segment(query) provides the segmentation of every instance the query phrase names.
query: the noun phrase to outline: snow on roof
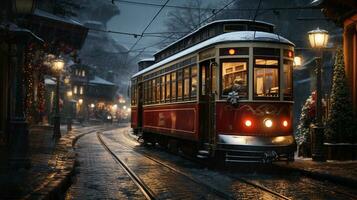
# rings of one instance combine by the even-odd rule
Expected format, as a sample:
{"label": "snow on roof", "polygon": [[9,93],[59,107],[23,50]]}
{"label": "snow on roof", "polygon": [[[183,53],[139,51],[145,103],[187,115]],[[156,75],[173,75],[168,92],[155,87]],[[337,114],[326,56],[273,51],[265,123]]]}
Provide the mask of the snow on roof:
{"label": "snow on roof", "polygon": [[138,61],[139,62],[151,61],[155,61],[155,58],[153,57],[149,58],[145,58]]}
{"label": "snow on roof", "polygon": [[257,42],[272,42],[283,43],[294,46],[294,44],[288,40],[276,34],[264,32],[256,31],[240,31],[238,32],[233,32],[225,33],[209,39],[203,42],[193,46],[178,53],[171,56],[140,71],[133,75],[132,77],[135,77],[145,73],[156,68],[182,57],[197,51],[211,45],[224,42],[252,42],[250,41]]}
{"label": "snow on roof", "polygon": [[43,17],[58,21],[60,21],[71,24],[79,26],[83,26],[80,22],[67,17],[63,17],[59,16],[53,14],[39,9],[35,9],[34,14],[34,15]]}
{"label": "snow on roof", "polygon": [[92,84],[97,84],[108,85],[112,85],[114,86],[115,84],[99,77],[97,76],[95,76],[94,79],[90,80],[89,83]]}
{"label": "snow on roof", "polygon": [[181,38],[161,49],[154,54],[154,55],[158,54],[158,53],[163,51],[171,46],[188,37],[199,31],[204,28],[212,24],[224,22],[253,22],[265,24],[273,27],[276,25],[262,21],[253,20],[245,19],[222,19],[224,20],[219,20],[213,21],[202,26],[194,31],[190,33],[189,33]]}
{"label": "snow on roof", "polygon": [[45,78],[45,85],[55,85],[56,84],[55,81],[50,78]]}

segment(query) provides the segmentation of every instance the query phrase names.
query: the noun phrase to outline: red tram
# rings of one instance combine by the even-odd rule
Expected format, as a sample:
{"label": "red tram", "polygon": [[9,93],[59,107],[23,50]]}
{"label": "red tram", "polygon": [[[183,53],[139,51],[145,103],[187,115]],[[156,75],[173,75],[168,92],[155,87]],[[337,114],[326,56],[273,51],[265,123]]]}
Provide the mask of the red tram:
{"label": "red tram", "polygon": [[131,125],[135,133],[141,135],[145,142],[157,142],[172,149],[179,149],[191,153],[196,152],[199,157],[208,157],[219,156],[227,162],[269,162],[275,160],[293,160],[296,145],[293,134],[292,119],[293,92],[292,87],[292,77],[294,50],[294,44],[273,32],[274,26],[268,23],[248,20],[219,20],[206,25],[191,33],[156,53],[153,60],[144,60],[138,64],[143,68],[131,78]]}

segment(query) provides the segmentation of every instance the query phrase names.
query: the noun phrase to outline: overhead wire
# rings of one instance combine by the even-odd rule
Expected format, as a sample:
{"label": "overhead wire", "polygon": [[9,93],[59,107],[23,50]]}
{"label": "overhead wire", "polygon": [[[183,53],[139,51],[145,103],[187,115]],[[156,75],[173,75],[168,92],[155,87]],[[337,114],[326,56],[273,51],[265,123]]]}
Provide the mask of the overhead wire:
{"label": "overhead wire", "polygon": [[[132,1],[124,0],[114,0],[114,1],[123,3],[130,4],[146,6],[160,7],[164,5],[163,4],[159,4],[143,2]],[[287,10],[306,9],[319,9],[319,8],[311,6],[302,6],[300,7],[284,7],[268,8],[264,8],[260,10]],[[211,11],[220,9],[218,8],[208,8],[194,7],[175,5],[166,5],[165,7],[169,8],[186,9],[192,9],[207,10]],[[257,9],[253,8],[231,8],[226,10],[239,11],[254,11]]]}

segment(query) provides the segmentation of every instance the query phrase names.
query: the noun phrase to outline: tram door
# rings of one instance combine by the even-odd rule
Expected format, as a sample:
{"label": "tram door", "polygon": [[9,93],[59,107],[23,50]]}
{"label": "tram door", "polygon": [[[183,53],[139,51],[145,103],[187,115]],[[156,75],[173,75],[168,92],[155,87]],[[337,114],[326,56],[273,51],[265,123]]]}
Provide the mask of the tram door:
{"label": "tram door", "polygon": [[214,104],[214,96],[213,92],[215,91],[215,81],[213,81],[215,78],[215,70],[212,64],[215,60],[207,60],[209,61],[204,61],[199,64],[200,80],[200,91],[199,95],[200,109],[200,123],[201,137],[201,141],[205,144],[212,144],[215,136],[214,135],[214,110],[212,105]]}

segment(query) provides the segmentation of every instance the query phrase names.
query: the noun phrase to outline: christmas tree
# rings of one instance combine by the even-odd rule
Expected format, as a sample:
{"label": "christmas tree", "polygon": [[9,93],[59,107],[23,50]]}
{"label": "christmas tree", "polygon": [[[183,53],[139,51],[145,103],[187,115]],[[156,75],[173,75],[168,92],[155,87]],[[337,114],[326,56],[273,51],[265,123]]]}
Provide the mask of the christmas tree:
{"label": "christmas tree", "polygon": [[315,114],[315,101],[313,97],[314,93],[307,98],[307,99],[305,103],[302,107],[301,113],[300,117],[299,122],[296,133],[296,140],[299,146],[306,142],[307,138],[309,135],[309,130],[310,124],[314,122],[315,117],[314,112]]}
{"label": "christmas tree", "polygon": [[333,73],[333,79],[331,95],[331,104],[328,116],[326,131],[327,140],[334,143],[343,142],[355,142],[356,136],[356,122],[354,116],[350,95],[346,79],[345,71],[344,66],[344,62],[343,53],[341,48],[339,48],[336,53],[334,66]]}

